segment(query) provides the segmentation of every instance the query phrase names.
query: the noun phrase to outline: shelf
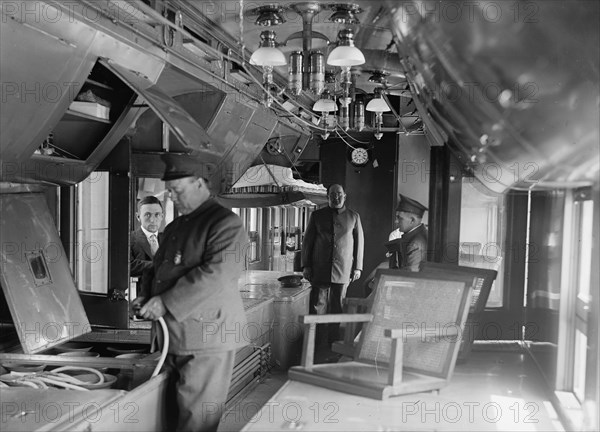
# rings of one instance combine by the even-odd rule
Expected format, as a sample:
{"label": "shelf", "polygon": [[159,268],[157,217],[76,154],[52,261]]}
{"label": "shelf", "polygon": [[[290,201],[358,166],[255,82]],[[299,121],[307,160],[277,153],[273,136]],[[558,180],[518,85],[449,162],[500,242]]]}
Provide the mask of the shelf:
{"label": "shelf", "polygon": [[94,80],[88,78],[87,80],[86,78],[86,83],[89,84],[112,91],[113,89],[113,88],[107,85]]}
{"label": "shelf", "polygon": [[82,113],[68,109],[65,114],[65,115],[69,115],[93,121],[101,122],[104,123],[109,124],[112,122],[108,119],[105,119]]}
{"label": "shelf", "polygon": [[85,160],[78,159],[67,157],[62,156],[46,155],[34,153],[32,156],[32,159],[62,164],[68,163],[71,164],[77,164],[85,166]]}

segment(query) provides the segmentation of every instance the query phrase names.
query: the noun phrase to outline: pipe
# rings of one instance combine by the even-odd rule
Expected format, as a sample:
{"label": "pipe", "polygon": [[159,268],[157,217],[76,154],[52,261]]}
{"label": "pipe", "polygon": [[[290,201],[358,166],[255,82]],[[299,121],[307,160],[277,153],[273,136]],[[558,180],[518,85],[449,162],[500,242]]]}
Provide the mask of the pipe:
{"label": "pipe", "polygon": [[163,345],[160,358],[150,378],[157,376],[165,361],[168,352],[169,344],[169,335],[167,327],[165,322],[163,318],[159,316],[158,321],[161,327],[163,334]]}

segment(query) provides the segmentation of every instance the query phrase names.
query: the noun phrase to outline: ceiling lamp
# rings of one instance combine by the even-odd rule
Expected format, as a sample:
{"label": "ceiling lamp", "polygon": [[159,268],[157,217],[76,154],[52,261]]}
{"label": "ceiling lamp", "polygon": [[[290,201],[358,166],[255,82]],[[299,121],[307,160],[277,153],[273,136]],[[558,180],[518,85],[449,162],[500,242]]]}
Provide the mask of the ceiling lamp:
{"label": "ceiling lamp", "polygon": [[[340,66],[342,70],[341,77],[341,84],[343,92],[342,100],[347,101],[350,95],[351,81],[351,76],[350,67],[360,65],[365,63],[365,58],[362,52],[354,46],[354,33],[352,29],[342,29],[338,34],[338,46],[332,50],[327,59],[327,64],[334,66]],[[343,102],[344,110],[348,106]],[[345,110],[347,118],[348,110]]]}
{"label": "ceiling lamp", "polygon": [[259,15],[255,22],[255,25],[268,26],[278,25],[287,22],[282,14],[284,9],[277,4],[268,4],[270,5],[261,6],[249,11],[249,14],[254,14]]}
{"label": "ceiling lamp", "polygon": [[330,7],[334,12],[331,16],[329,20],[334,23],[353,24],[359,24],[359,20],[355,15],[363,12],[359,5],[355,4],[331,4]]}
{"label": "ceiling lamp", "polygon": [[265,31],[261,32],[260,36],[261,40],[259,47],[252,55],[250,59],[250,64],[261,66],[282,66],[288,64],[284,54],[277,48],[276,37],[276,32],[269,30]]}
{"label": "ceiling lamp", "polygon": [[[307,90],[319,96],[325,88],[325,64],[342,67],[346,76],[350,76],[350,67],[365,63],[364,56],[360,50],[354,46],[353,38],[354,34],[350,29],[340,31],[338,45],[330,54],[326,63],[324,53],[312,49],[312,39],[324,39],[328,46],[330,42],[327,36],[312,29],[313,19],[325,6],[317,2],[302,2],[289,5],[285,8],[275,4],[271,4],[255,8],[247,12],[248,15],[257,15],[256,24],[263,26],[279,25],[286,22],[282,12],[286,9],[292,10],[302,17],[302,31],[291,34],[281,45],[285,46],[291,39],[302,39],[302,50],[293,51],[290,55],[288,70],[288,90],[294,95],[300,95],[303,90]],[[281,66],[288,63],[282,60],[283,54],[278,50],[274,32],[263,33],[261,35],[261,47],[252,56],[249,63],[266,67]],[[357,24],[358,20],[355,16],[363,11],[357,4],[334,4],[329,6],[334,12],[331,18],[332,23]],[[348,98],[347,90],[343,97]],[[350,82],[348,77],[344,82]]]}
{"label": "ceiling lamp", "polygon": [[259,48],[253,53],[250,59],[250,64],[260,66],[263,68],[263,83],[266,93],[265,103],[267,107],[270,107],[273,101],[272,91],[273,83],[273,66],[284,66],[287,62],[285,56],[276,46],[276,35],[274,31],[267,30],[260,33],[261,40]]}
{"label": "ceiling lamp", "polygon": [[360,65],[365,63],[365,58],[362,52],[354,46],[354,33],[352,29],[343,29],[338,34],[338,46],[333,50],[332,50],[327,59],[327,64],[334,66],[347,67]]}
{"label": "ceiling lamp", "polygon": [[374,89],[374,97],[367,105],[365,109],[371,112],[375,112],[376,116],[375,122],[376,126],[375,139],[380,140],[383,134],[381,130],[382,122],[382,113],[391,111],[391,110],[386,101],[382,98],[382,94],[383,88],[379,87]]}
{"label": "ceiling lamp", "polygon": [[313,110],[321,113],[324,125],[324,132],[321,136],[325,141],[329,136],[328,128],[329,118],[329,112],[334,112],[338,110],[337,104],[335,102],[330,96],[329,90],[324,90],[322,94],[320,99],[316,101],[313,107]]}
{"label": "ceiling lamp", "polygon": [[[314,107],[313,105],[313,110],[319,112],[335,112],[338,110],[337,105],[332,99],[326,98],[321,98],[315,102]],[[323,96],[326,93],[324,92]]]}

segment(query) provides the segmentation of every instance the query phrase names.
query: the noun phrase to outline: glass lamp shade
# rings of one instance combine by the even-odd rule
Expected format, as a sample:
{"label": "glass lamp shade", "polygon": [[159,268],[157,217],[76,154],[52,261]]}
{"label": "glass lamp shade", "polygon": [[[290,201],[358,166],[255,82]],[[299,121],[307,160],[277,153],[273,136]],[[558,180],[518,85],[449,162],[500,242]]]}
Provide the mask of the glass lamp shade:
{"label": "glass lamp shade", "polygon": [[334,66],[355,66],[360,65],[365,63],[365,58],[363,54],[359,49],[354,46],[349,46],[341,45],[332,50],[327,59],[327,64]]}
{"label": "glass lamp shade", "polygon": [[282,66],[288,64],[284,54],[278,48],[272,47],[260,47],[253,53],[250,59],[250,64],[260,66]]}
{"label": "glass lamp shade", "polygon": [[338,110],[338,108],[336,104],[333,100],[329,99],[320,99],[315,102],[315,103],[313,107],[313,110],[317,112],[334,112]]}
{"label": "glass lamp shade", "polygon": [[391,110],[384,99],[380,98],[373,98],[367,105],[365,109],[368,111],[373,112],[387,112],[391,111]]}

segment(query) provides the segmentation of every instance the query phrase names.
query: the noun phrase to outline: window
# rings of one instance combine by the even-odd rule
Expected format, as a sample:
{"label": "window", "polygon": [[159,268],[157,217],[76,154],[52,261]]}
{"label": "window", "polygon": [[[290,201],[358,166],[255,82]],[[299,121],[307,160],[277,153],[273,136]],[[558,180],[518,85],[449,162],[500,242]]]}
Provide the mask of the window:
{"label": "window", "polygon": [[[572,396],[581,404],[585,398],[586,376],[589,372],[587,363],[588,351],[588,312],[590,305],[590,297],[592,265],[597,264],[592,262],[593,240],[595,235],[593,203],[589,187],[578,190],[567,190],[564,208],[563,252],[561,266],[560,306],[559,317],[560,323],[558,339],[556,390]],[[576,406],[570,402],[572,408]]]}
{"label": "window", "polygon": [[586,370],[587,346],[587,328],[588,324],[587,315],[590,300],[590,281],[591,277],[593,226],[593,203],[589,196],[589,191],[583,190],[575,194],[574,209],[575,236],[574,243],[575,259],[573,265],[573,273],[574,284],[577,288],[576,292],[575,307],[574,349],[573,356],[573,392],[580,402],[584,401]]}
{"label": "window", "polygon": [[94,172],[87,178],[76,185],[76,207],[77,211],[76,228],[76,247],[75,276],[77,286],[79,290],[84,291],[102,293],[108,293],[108,269],[109,247],[108,240],[109,218],[108,210],[109,206],[109,172]]}
{"label": "window", "polygon": [[462,187],[461,216],[459,255],[459,265],[493,269],[498,271],[498,275],[492,286],[486,307],[491,308],[498,308],[503,306],[503,246],[505,234],[504,196],[490,193],[475,177],[463,177]]}
{"label": "window", "polygon": [[246,258],[249,263],[261,262],[261,239],[263,208],[233,208],[232,211],[239,216],[248,235],[249,239],[249,244]]}

